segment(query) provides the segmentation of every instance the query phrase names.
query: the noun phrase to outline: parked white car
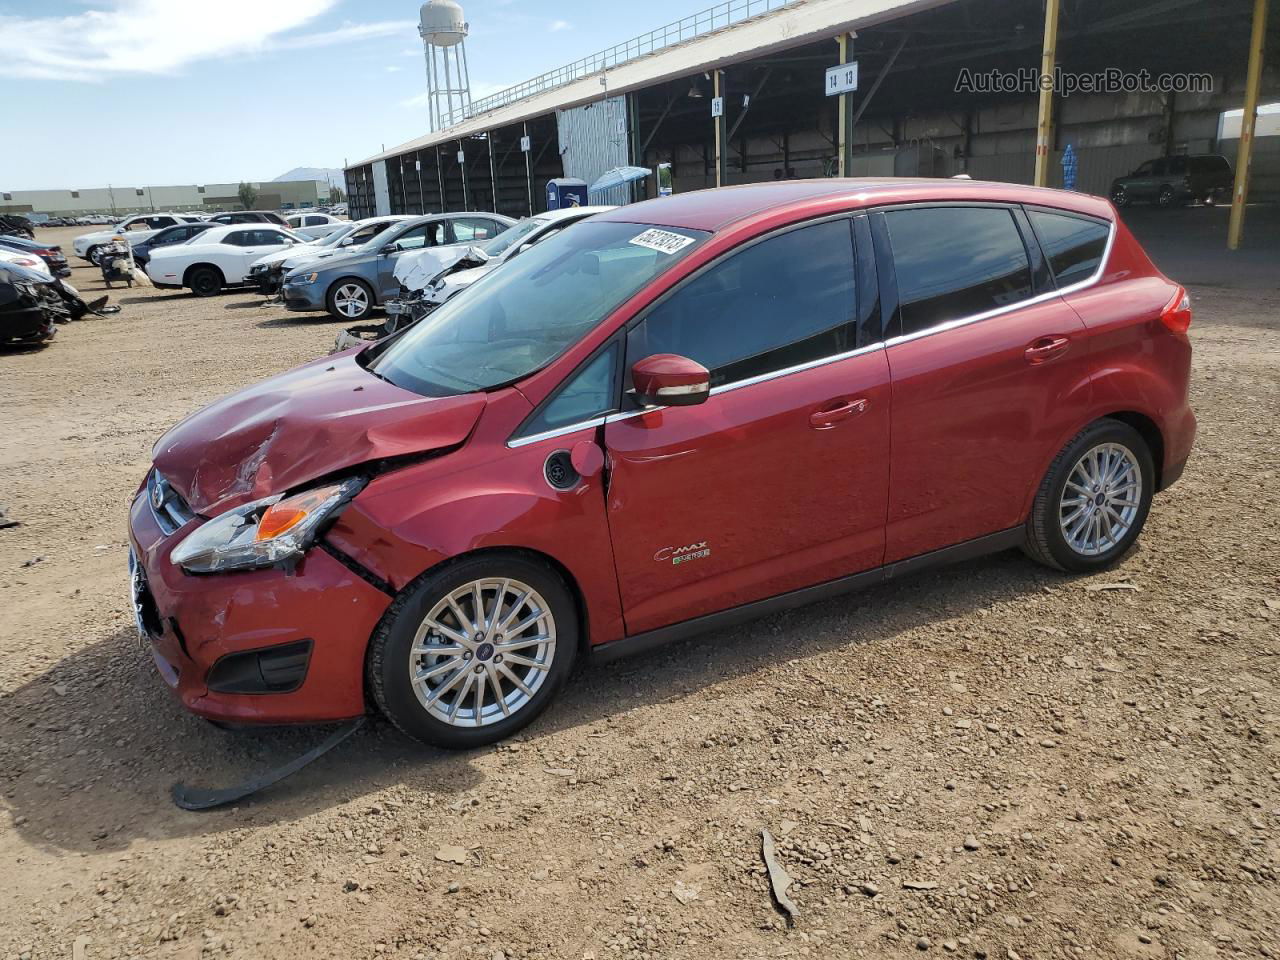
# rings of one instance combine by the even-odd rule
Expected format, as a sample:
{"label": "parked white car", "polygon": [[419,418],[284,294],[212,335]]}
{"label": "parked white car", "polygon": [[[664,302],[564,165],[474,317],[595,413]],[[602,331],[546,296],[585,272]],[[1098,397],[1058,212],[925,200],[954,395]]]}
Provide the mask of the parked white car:
{"label": "parked white car", "polygon": [[43,260],[34,254],[23,252],[15,249],[0,247],[0,263],[11,263],[39,273],[47,277],[49,282],[53,281],[54,277]]}
{"label": "parked white car", "polygon": [[212,296],[225,287],[242,285],[246,282],[251,264],[267,253],[307,245],[307,238],[281,227],[260,223],[248,223],[210,228],[186,243],[156,249],[152,252],[147,268],[148,277],[159,287],[187,287],[198,296]]}
{"label": "parked white car", "polygon": [[328,235],[340,228],[345,221],[331,215],[323,213],[305,211],[290,214],[285,217],[288,226],[295,232],[313,239],[317,239]]}
{"label": "parked white car", "polygon": [[186,222],[199,222],[201,218],[195,214],[158,213],[132,215],[116,223],[109,230],[93,232],[76,237],[73,241],[73,248],[76,255],[98,266],[97,251],[102,245],[110,242],[114,236],[123,236],[131,243],[140,242],[153,236],[162,229]]}

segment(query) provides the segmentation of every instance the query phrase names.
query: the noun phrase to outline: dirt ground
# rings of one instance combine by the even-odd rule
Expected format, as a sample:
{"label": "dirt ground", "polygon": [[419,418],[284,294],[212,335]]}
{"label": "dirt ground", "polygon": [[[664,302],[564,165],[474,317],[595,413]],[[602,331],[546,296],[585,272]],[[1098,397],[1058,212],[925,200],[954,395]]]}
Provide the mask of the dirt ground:
{"label": "dirt ground", "polygon": [[[0,355],[0,502],[21,525],[0,535],[0,958],[216,957],[595,958],[875,957],[929,954],[996,958],[1280,956],[1280,641],[1280,483],[1280,279],[1263,286],[1193,286],[1197,449],[1182,481],[1157,500],[1139,547],[1115,570],[1083,580],[1054,574],[1012,552],[778,616],[579,675],[560,701],[516,742],[463,755],[422,749],[378,722],[298,776],[237,808],[201,814],[178,811],[167,794],[174,780],[225,786],[280,763],[322,739],[324,730],[224,732],[183,713],[136,642],[127,600],[125,507],[148,465],[150,445],[174,421],[225,392],[328,350],[339,323],[286,313],[242,292],[204,300],[150,289],[112,291],[122,314],[63,327],[48,349]],[[764,827],[775,833],[800,916],[790,927],[771,901],[760,853]],[[73,281],[88,293],[103,286],[78,260]],[[78,230],[48,230],[67,245]]]}

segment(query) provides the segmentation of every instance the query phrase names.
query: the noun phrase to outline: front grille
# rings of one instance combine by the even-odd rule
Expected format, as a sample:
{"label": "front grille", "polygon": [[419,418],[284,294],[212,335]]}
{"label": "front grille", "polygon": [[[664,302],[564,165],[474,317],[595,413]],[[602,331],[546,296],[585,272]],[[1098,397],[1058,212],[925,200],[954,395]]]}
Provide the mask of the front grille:
{"label": "front grille", "polygon": [[155,520],[165,534],[170,535],[196,518],[196,514],[190,509],[181,496],[158,471],[153,469],[148,479],[147,496]]}

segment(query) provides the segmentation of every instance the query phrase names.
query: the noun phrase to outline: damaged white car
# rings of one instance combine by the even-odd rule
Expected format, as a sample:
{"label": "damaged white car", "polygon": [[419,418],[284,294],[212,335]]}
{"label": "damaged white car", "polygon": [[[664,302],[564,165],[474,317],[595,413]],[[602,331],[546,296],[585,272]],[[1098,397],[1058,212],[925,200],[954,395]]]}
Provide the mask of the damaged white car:
{"label": "damaged white car", "polygon": [[400,297],[386,301],[384,307],[387,317],[385,325],[353,327],[339,335],[336,342],[337,350],[371,339],[379,339],[413,323],[507,261],[573,224],[610,210],[613,206],[600,205],[569,208],[546,212],[519,222],[497,236],[480,244],[427,248],[403,255],[393,274],[400,287]]}

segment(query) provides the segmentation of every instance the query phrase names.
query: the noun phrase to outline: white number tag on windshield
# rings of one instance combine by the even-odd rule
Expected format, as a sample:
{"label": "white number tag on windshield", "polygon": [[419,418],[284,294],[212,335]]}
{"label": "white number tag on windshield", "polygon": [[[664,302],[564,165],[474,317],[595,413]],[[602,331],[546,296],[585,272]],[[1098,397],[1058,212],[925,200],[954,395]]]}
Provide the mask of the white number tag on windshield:
{"label": "white number tag on windshield", "polygon": [[694,242],[693,238],[658,229],[650,229],[631,239],[629,243],[667,254],[671,254]]}

